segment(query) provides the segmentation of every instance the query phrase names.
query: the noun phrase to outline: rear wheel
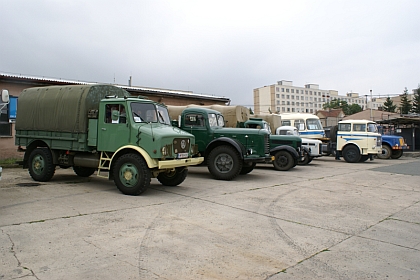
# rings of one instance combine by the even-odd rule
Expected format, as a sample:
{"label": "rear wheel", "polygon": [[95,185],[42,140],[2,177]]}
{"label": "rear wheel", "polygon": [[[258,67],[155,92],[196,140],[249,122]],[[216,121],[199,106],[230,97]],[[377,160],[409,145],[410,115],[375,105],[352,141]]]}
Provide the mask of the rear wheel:
{"label": "rear wheel", "polygon": [[151,175],[149,170],[143,158],[136,154],[126,154],[118,158],[113,169],[114,181],[117,187],[123,194],[130,195],[138,195],[142,193],[149,187]]}
{"label": "rear wheel", "polygon": [[390,158],[392,153],[392,149],[387,145],[382,145],[382,152],[380,153],[378,153],[377,157],[381,159],[388,159]]}
{"label": "rear wheel", "polygon": [[397,159],[401,157],[403,155],[403,151],[402,149],[400,150],[393,150],[391,154],[391,158],[393,159]]}
{"label": "rear wheel", "polygon": [[244,175],[249,173],[255,168],[256,164],[255,162],[250,162],[252,163],[243,163],[243,166],[240,172],[241,175]]}
{"label": "rear wheel", "polygon": [[293,157],[289,152],[282,150],[284,151],[279,151],[274,155],[275,157],[273,164],[276,170],[282,171],[286,171],[294,167],[295,166]]}
{"label": "rear wheel", "polygon": [[361,155],[360,161],[358,162],[365,162],[367,159],[368,161],[369,155]]}
{"label": "rear wheel", "polygon": [[361,158],[361,155],[359,149],[355,146],[348,146],[343,149],[342,155],[344,158],[346,162],[353,163],[359,162]]}
{"label": "rear wheel", "polygon": [[167,172],[163,172],[158,174],[157,179],[162,185],[167,186],[177,186],[181,184],[185,179],[186,178],[188,173],[188,169],[184,167],[179,167]]}
{"label": "rear wheel", "polygon": [[306,165],[312,160],[309,154],[305,149],[303,152],[303,156],[299,158],[298,165]]}
{"label": "rear wheel", "polygon": [[30,153],[29,160],[29,171],[30,175],[35,181],[39,181],[44,182],[49,181],[53,176],[55,172],[55,166],[53,162],[51,151],[47,148],[37,148]]}
{"label": "rear wheel", "polygon": [[231,180],[238,176],[242,169],[243,163],[238,152],[234,148],[230,146],[222,145],[224,146],[219,146],[213,149],[210,153],[208,157],[208,170],[216,179],[221,180]]}
{"label": "rear wheel", "polygon": [[75,173],[77,175],[81,177],[88,177],[92,175],[95,171],[96,170],[95,168],[83,167],[77,166],[73,166],[73,170]]}

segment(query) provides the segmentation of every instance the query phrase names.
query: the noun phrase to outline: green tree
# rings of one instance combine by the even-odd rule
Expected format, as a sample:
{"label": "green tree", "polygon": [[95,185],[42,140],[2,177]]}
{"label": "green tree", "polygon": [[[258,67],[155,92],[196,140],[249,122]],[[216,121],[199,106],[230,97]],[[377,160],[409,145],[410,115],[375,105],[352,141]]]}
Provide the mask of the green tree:
{"label": "green tree", "polygon": [[405,88],[404,92],[401,96],[400,94],[401,100],[400,105],[400,113],[403,114],[407,114],[411,111],[412,107],[411,100],[408,99],[408,92],[407,88]]}
{"label": "green tree", "polygon": [[412,108],[411,112],[415,113],[420,114],[420,84],[419,84],[417,89],[416,89],[413,97],[413,101]]}
{"label": "green tree", "polygon": [[383,110],[387,112],[395,112],[396,110],[397,105],[394,105],[393,102],[390,97],[387,97],[386,102],[385,100]]}
{"label": "green tree", "polygon": [[361,106],[355,103],[348,106],[348,113],[349,114],[345,113],[347,115],[351,115],[362,111],[363,110]]}
{"label": "green tree", "polygon": [[249,114],[251,115],[255,114],[254,113],[251,107],[249,109]]}

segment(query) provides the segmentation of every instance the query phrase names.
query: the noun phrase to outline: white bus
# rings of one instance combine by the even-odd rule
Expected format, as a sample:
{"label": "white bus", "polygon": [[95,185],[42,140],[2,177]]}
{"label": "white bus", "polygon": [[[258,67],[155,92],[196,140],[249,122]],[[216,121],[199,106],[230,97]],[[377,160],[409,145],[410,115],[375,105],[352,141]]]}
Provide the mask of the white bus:
{"label": "white bus", "polygon": [[282,126],[293,126],[297,128],[301,137],[307,138],[318,139],[325,137],[325,132],[319,118],[315,115],[307,113],[284,113],[280,114]]}

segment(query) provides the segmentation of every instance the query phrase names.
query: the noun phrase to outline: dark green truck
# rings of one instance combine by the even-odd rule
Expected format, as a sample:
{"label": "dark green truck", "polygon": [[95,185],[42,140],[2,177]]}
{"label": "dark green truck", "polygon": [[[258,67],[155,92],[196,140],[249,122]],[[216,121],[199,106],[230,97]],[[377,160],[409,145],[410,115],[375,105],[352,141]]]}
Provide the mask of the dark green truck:
{"label": "dark green truck", "polygon": [[204,156],[209,171],[214,178],[221,180],[231,180],[241,174],[246,174],[252,171],[257,163],[271,161],[269,138],[269,133],[265,130],[258,130],[242,128],[228,128],[224,127],[225,123],[223,115],[218,111],[212,109],[199,107],[192,107],[184,109],[179,117],[179,120],[174,122],[182,129],[194,135],[200,156]]}
{"label": "dark green truck", "polygon": [[71,167],[78,176],[87,177],[97,171],[97,175],[114,180],[115,184],[122,193],[130,195],[137,195],[145,191],[149,185],[151,178],[157,178],[161,184],[172,186],[181,184],[187,176],[188,166],[200,164],[204,159],[199,157],[192,158],[192,154],[197,154],[194,136],[178,128],[171,126],[167,109],[164,105],[148,100],[129,96],[128,92],[118,87],[107,85],[77,85],[73,86],[55,86],[25,89],[19,96],[16,124],[15,144],[19,146],[19,150],[24,152],[23,167],[28,168],[31,176],[35,181],[48,181],[53,177],[56,167],[67,168]]}
{"label": "dark green truck", "polygon": [[270,153],[274,158],[272,162],[275,169],[281,171],[286,171],[294,167],[298,164],[301,157],[302,149],[302,140],[300,137],[291,135],[275,135],[271,134],[271,130],[269,124],[264,120],[260,118],[251,118],[244,123],[239,125],[246,128],[261,129],[267,130],[270,135]]}

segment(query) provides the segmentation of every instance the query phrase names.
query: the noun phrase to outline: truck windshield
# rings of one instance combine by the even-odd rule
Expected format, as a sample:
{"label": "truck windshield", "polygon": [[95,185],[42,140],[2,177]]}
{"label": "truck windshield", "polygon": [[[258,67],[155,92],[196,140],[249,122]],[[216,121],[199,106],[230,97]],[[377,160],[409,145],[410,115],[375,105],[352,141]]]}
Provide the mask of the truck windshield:
{"label": "truck windshield", "polygon": [[131,109],[134,122],[138,123],[139,122],[157,122],[165,124],[170,125],[170,118],[166,107],[160,105],[156,105],[151,103],[142,103],[133,102],[131,105]]}
{"label": "truck windshield", "polygon": [[376,123],[368,123],[368,132],[378,133],[378,129]]}
{"label": "truck windshield", "polygon": [[224,125],[224,119],[222,115],[217,115],[214,113],[209,113],[208,116],[209,123],[210,127],[214,127],[219,126],[223,127]]}
{"label": "truck windshield", "polygon": [[311,119],[307,119],[306,124],[307,122],[307,129],[310,130],[321,130],[323,129],[319,119],[314,119],[315,118]]}

